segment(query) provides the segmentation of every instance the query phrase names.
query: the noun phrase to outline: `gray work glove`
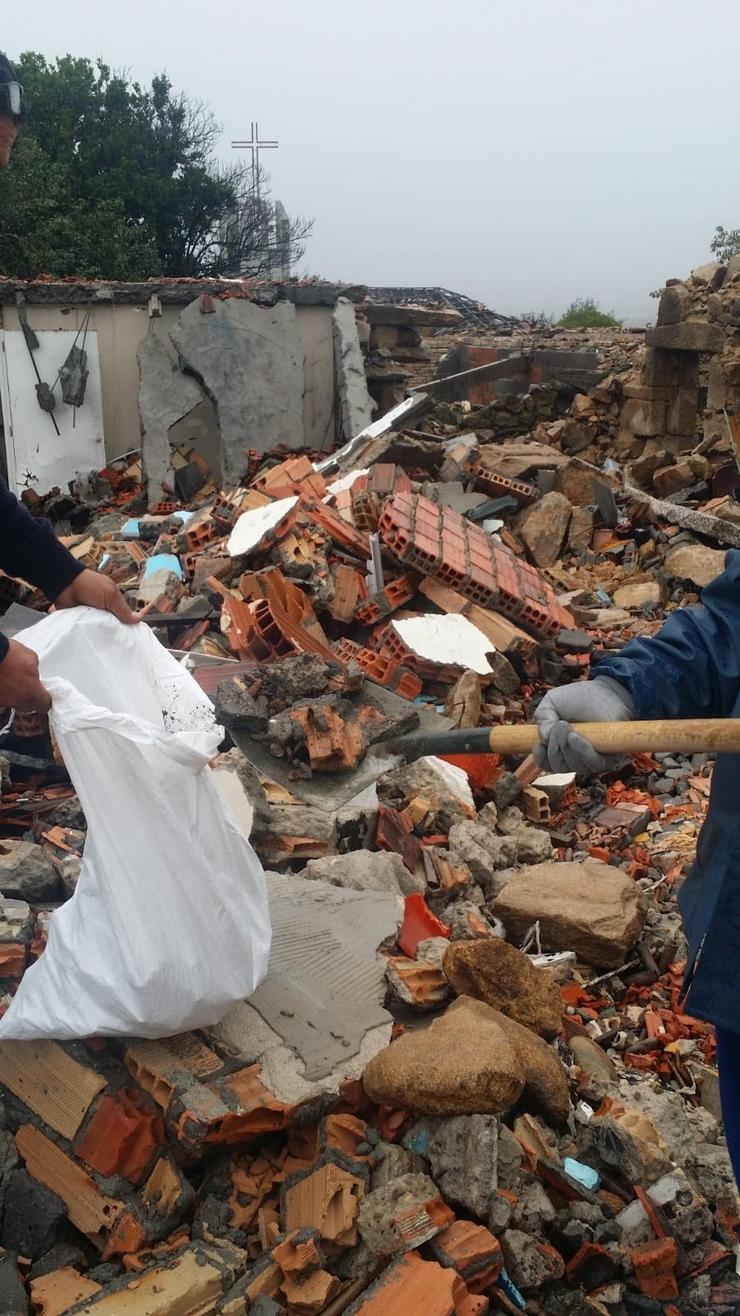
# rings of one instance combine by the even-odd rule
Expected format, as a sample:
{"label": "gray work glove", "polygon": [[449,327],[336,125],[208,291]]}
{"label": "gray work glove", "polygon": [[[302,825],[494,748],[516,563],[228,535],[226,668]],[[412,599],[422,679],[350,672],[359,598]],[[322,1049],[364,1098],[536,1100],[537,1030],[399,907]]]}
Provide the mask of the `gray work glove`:
{"label": "gray work glove", "polygon": [[593,680],[578,682],[551,690],[540,703],[535,713],[541,743],[533,751],[534,760],[543,770],[560,773],[575,772],[579,775],[593,775],[618,768],[624,760],[624,755],[600,755],[584,738],[573,731],[570,723],[633,720],[635,711],[631,693],[619,682],[609,677],[598,677]]}

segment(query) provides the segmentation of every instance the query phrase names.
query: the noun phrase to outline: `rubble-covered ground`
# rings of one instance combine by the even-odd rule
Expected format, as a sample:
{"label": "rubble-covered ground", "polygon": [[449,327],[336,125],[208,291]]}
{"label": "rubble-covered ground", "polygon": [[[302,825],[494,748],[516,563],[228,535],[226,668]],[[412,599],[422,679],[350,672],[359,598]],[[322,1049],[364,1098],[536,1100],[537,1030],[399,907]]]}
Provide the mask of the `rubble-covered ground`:
{"label": "rubble-covered ground", "polygon": [[[320,472],[318,455],[246,454],[242,486],[219,491],[197,457],[180,455],[198,489],[188,506],[164,501],[146,511],[138,462],[116,464],[74,492],[37,500],[81,561],[111,574],[210,693],[235,742],[251,734],[274,759],[279,784],[227,740],[214,769],[230,778],[229,797],[268,871],[277,944],[268,983],[211,1030],[159,1042],[0,1043],[4,1122],[0,1138],[0,1311],[8,1313],[172,1313],[469,1316],[484,1312],[701,1314],[740,1311],[734,1264],[737,1197],[721,1126],[712,1028],[682,1014],[680,993],[686,951],[675,898],[693,854],[711,786],[712,757],[643,754],[597,782],[539,775],[531,760],[423,758],[385,773],[374,786],[329,812],[300,794],[321,779],[340,784],[391,727],[369,713],[373,681],[463,728],[528,722],[544,689],[586,674],[593,654],[657,630],[669,610],[694,603],[739,537],[732,421],[740,315],[740,270],[711,268],[665,290],[654,338],[602,355],[603,377],[588,396],[554,382],[486,403],[421,404],[408,428],[368,438]],[[51,910],[76,890],[86,821],[39,719],[18,716],[3,741],[0,972],[6,1000],[44,946]],[[3,579],[6,602],[45,607],[25,584]]]}

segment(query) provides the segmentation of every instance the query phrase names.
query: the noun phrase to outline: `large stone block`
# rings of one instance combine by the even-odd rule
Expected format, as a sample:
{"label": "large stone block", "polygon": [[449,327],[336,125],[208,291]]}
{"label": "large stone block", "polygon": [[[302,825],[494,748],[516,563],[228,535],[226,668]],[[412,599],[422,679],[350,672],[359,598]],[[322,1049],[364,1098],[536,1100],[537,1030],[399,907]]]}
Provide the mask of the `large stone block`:
{"label": "large stone block", "polygon": [[728,384],[740,383],[740,370],[737,363],[731,363],[729,368],[723,357],[716,357],[710,364],[708,372],[708,385],[706,407],[710,410],[720,410],[727,406],[727,394]]}
{"label": "large stone block", "polygon": [[700,321],[685,321],[681,323],[658,325],[646,333],[646,342],[648,346],[675,351],[713,353],[722,350],[725,339],[724,333],[719,327]]}
{"label": "large stone block", "polygon": [[641,437],[654,437],[664,433],[666,425],[666,401],[652,401],[636,398],[629,398],[623,405],[620,417],[621,428]]}
{"label": "large stone block", "polygon": [[696,389],[682,387],[673,390],[668,402],[666,412],[666,428],[668,433],[683,436],[692,436],[696,431],[698,421],[697,398],[697,393]]}
{"label": "large stone block", "polygon": [[540,567],[548,567],[554,565],[560,554],[572,513],[572,506],[563,494],[553,491],[546,494],[520,514],[515,524],[517,533],[524,542],[536,565]]}
{"label": "large stone block", "polygon": [[661,294],[657,318],[657,322],[659,326],[676,324],[684,320],[690,312],[692,300],[690,292],[685,285],[679,283],[665,288]]}
{"label": "large stone block", "polygon": [[364,1088],[372,1100],[423,1115],[497,1114],[509,1109],[517,1102],[525,1087],[525,1068],[503,1025],[505,1019],[484,1003],[461,997],[425,1030],[409,1031],[369,1062],[363,1077]]}
{"label": "large stone block", "polygon": [[269,308],[238,298],[212,301],[213,313],[203,314],[199,300],[186,307],[169,332],[184,369],[193,374],[216,405],[221,434],[224,483],[235,483],[243,475],[245,450],[251,447],[265,453],[281,445],[293,450],[304,446],[303,398],[304,390],[304,358],[293,302],[281,301]]}
{"label": "large stone block", "polygon": [[651,402],[666,402],[670,399],[671,389],[670,385],[651,385],[644,383],[638,384],[624,384],[622,391],[625,398]]}
{"label": "large stone block", "polygon": [[613,969],[623,963],[642,930],[643,916],[638,887],[624,873],[598,861],[589,860],[583,863],[545,863],[522,869],[499,893],[495,903],[495,913],[504,923],[511,939],[520,939],[535,922],[539,921],[543,949],[550,951],[573,951],[587,964],[606,969]]}
{"label": "large stone block", "polygon": [[546,1038],[553,1038],[561,1031],[563,1004],[558,985],[548,971],[534,967],[528,957],[515,947],[495,937],[449,944],[444,957],[442,970],[456,995],[465,995],[482,1000],[517,1022]]}

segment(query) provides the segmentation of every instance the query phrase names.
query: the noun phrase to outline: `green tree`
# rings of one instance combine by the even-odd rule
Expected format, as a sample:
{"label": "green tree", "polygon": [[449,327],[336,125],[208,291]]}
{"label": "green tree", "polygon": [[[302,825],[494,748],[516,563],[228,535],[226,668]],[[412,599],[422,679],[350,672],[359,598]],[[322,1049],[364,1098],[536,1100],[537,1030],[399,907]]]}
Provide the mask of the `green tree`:
{"label": "green tree", "polygon": [[591,298],[577,299],[572,302],[558,323],[560,327],[575,328],[620,327],[622,323],[611,314],[601,311],[597,303]]}
{"label": "green tree", "polygon": [[[155,77],[148,89],[111,70],[106,64],[66,55],[49,64],[43,56],[29,51],[18,62],[29,105],[29,117],[19,137],[10,166],[0,176],[0,272],[30,277],[41,273],[127,279],[156,276],[191,277],[215,275],[238,268],[265,233],[271,205],[268,188],[259,226],[235,224],[251,182],[243,163],[223,170],[214,157],[220,127],[205,105],[174,91],[165,74]],[[293,259],[299,259],[311,224],[299,219],[292,227]]]}
{"label": "green tree", "polygon": [[727,230],[719,224],[715,230],[714,236],[710,245],[711,252],[721,264],[727,264],[732,257],[740,254],[740,229]]}

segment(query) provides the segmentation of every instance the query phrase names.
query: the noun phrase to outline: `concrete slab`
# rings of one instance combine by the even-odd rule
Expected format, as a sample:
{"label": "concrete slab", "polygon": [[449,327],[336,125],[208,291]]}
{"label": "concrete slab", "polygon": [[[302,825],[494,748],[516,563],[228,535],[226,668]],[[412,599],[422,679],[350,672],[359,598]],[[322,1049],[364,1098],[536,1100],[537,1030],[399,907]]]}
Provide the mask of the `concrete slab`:
{"label": "concrete slab", "polygon": [[170,471],[170,447],[168,431],[204,401],[204,393],[195,379],[183,373],[160,339],[151,331],[139,341],[136,352],[139,375],[138,401],[144,470],[150,502],[158,502],[163,496],[163,484]]}
{"label": "concrete slab", "polygon": [[279,1099],[292,1103],[310,1100],[323,1093],[334,1095],[345,1078],[359,1077],[370,1058],[388,1044],[392,1020],[383,1005],[385,990],[384,960],[377,953],[378,944],[395,934],[403,916],[403,902],[389,894],[344,890],[319,881],[268,873],[268,888],[273,929],[273,942],[268,976],[249,1001],[232,1008],[218,1026],[207,1031],[217,1045],[250,1062],[260,1060],[263,1081]]}
{"label": "concrete slab", "polygon": [[261,307],[244,299],[232,298],[225,301],[213,300],[213,313],[203,314],[199,299],[183,310],[169,333],[184,369],[196,377],[216,406],[221,434],[224,484],[235,483],[243,474],[245,449],[251,447],[265,453],[280,445],[297,450],[305,445],[303,414],[304,376],[304,354],[296,322],[295,306],[284,300],[271,307]]}
{"label": "concrete slab", "polygon": [[373,402],[368,389],[354,306],[347,298],[339,298],[332,315],[336,390],[339,406],[339,419],[338,436],[341,442],[347,442],[369,425],[372,419]]}

